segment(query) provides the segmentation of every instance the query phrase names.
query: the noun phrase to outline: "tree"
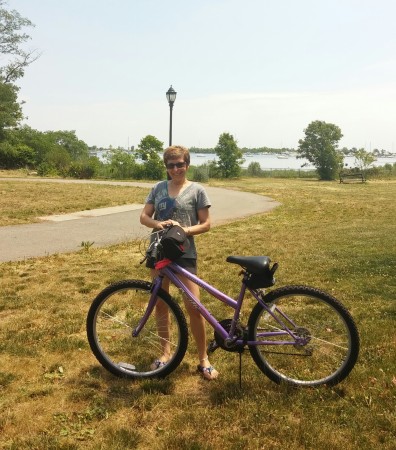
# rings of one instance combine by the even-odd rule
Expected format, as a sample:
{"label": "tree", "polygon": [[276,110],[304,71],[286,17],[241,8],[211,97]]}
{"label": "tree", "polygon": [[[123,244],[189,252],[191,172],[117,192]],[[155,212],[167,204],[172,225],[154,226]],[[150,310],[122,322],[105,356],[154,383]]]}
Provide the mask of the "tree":
{"label": "tree", "polygon": [[46,154],[48,154],[53,148],[53,144],[45,134],[26,125],[25,125],[16,129],[10,130],[7,133],[7,141],[11,143],[15,146],[22,144],[26,145],[32,149],[34,153],[34,164],[39,165],[44,159]]}
{"label": "tree", "polygon": [[241,165],[244,161],[242,151],[238,148],[237,143],[232,135],[228,133],[224,133],[220,135],[218,143],[215,148],[215,152],[219,159],[217,163],[220,172],[220,176],[224,178],[239,177],[241,170]]}
{"label": "tree", "polygon": [[135,173],[136,169],[136,164],[135,157],[121,149],[111,149],[107,154],[107,158],[109,162],[109,167],[112,178],[123,179],[134,178]]}
{"label": "tree", "polygon": [[57,175],[66,176],[68,172],[72,159],[70,155],[66,149],[62,147],[53,146],[45,155],[43,161],[37,168],[39,174],[43,176],[50,175]]}
{"label": "tree", "polygon": [[81,167],[87,165],[93,165],[90,161],[88,147],[84,141],[78,139],[74,131],[53,131],[41,132],[33,129],[26,125],[19,128],[6,130],[6,139],[3,144],[8,144],[8,146],[2,145],[0,140],[0,162],[3,168],[11,168],[27,166],[31,167],[40,168],[41,174],[59,174],[63,175],[67,174],[71,161],[83,163]]}
{"label": "tree", "polygon": [[6,131],[8,129],[16,126],[23,117],[21,107],[17,100],[18,88],[14,85],[5,83],[0,80],[0,142],[4,140]]}
{"label": "tree", "polygon": [[26,51],[20,46],[30,39],[29,35],[21,31],[24,27],[34,27],[31,21],[23,17],[15,10],[8,11],[5,7],[5,1],[0,0],[0,55],[7,57],[6,65],[0,68],[0,78],[4,83],[13,82],[24,75],[24,69],[30,64],[38,58],[36,51]]}
{"label": "tree", "polygon": [[156,137],[151,135],[148,135],[141,139],[141,140],[136,151],[137,156],[143,161],[155,160],[160,159],[159,153],[163,151],[163,142],[159,141]]}
{"label": "tree", "polygon": [[297,150],[298,158],[305,158],[315,166],[321,180],[332,180],[336,178],[339,170],[342,166],[343,160],[343,153],[337,149],[338,142],[342,137],[341,129],[337,126],[323,121],[312,121],[305,130],[305,138],[299,140],[299,147]]}
{"label": "tree", "polygon": [[360,149],[355,151],[354,154],[355,160],[357,165],[361,171],[363,171],[368,168],[377,160],[374,154],[366,151],[362,148]]}
{"label": "tree", "polygon": [[51,143],[64,149],[69,153],[71,159],[76,160],[87,159],[89,156],[89,149],[87,144],[83,141],[77,138],[75,131],[62,131],[48,131],[44,133],[48,138]]}
{"label": "tree", "polygon": [[248,167],[247,170],[248,175],[254,177],[259,177],[263,172],[258,162],[251,162]]}
{"label": "tree", "polygon": [[33,167],[34,163],[34,151],[29,147],[23,144],[12,145],[11,143],[5,141],[0,143],[0,168],[7,169],[16,169],[24,167]]}
{"label": "tree", "polygon": [[21,31],[23,27],[34,26],[29,20],[24,18],[15,10],[8,11],[5,7],[5,2],[0,0],[0,56],[5,65],[0,67],[0,144],[2,144],[0,150],[0,159],[4,165],[13,167],[26,164],[31,164],[34,159],[34,153],[24,145],[8,142],[7,132],[18,125],[23,118],[21,105],[18,101],[18,92],[19,88],[12,83],[24,74],[24,68],[37,58],[34,51],[25,51],[20,46],[30,38],[27,34]]}
{"label": "tree", "polygon": [[151,135],[147,135],[146,137],[142,138],[136,151],[137,156],[143,161],[143,166],[142,177],[153,180],[157,180],[163,178],[164,172],[163,164],[162,159],[158,153],[163,152],[163,142],[160,141],[155,137]]}

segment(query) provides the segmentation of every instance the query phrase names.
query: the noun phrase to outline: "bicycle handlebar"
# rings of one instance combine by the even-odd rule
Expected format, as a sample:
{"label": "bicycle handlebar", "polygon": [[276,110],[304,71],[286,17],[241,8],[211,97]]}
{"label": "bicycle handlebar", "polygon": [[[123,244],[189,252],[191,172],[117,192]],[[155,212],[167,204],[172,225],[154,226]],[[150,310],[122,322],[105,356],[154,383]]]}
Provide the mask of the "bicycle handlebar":
{"label": "bicycle handlebar", "polygon": [[[150,244],[146,252],[144,259],[140,261],[140,264],[143,264],[149,257],[155,260],[156,260],[158,253],[158,246],[160,242],[162,236],[165,231],[165,229],[160,229],[162,230],[154,231],[148,236],[152,237],[154,234],[154,239]],[[166,228],[170,228],[170,225],[169,227]]]}

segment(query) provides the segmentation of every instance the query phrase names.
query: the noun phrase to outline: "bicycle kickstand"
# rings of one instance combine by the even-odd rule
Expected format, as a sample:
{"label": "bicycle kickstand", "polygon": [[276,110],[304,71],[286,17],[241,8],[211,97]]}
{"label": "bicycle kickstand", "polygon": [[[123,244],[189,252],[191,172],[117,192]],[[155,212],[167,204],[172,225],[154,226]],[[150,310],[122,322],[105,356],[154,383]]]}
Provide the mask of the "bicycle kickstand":
{"label": "bicycle kickstand", "polygon": [[242,351],[239,351],[239,382],[240,389],[242,389]]}

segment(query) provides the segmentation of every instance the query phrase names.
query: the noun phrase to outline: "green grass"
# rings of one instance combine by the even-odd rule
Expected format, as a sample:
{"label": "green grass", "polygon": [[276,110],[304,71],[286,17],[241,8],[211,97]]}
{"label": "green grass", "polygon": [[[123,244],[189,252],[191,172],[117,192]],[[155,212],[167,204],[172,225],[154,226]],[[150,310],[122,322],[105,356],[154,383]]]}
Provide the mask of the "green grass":
{"label": "green grass", "polygon": [[115,206],[134,203],[143,204],[149,189],[127,186],[96,185],[90,184],[68,184],[48,182],[28,182],[14,181],[10,178],[7,182],[0,180],[0,226],[39,222],[39,217],[44,216],[67,213],[98,208]]}
{"label": "green grass", "polygon": [[[396,405],[395,271],[396,235],[394,227],[396,182],[374,182],[344,185],[306,180],[245,179],[226,183],[218,181],[210,184],[251,191],[277,199],[282,205],[268,214],[255,216],[216,228],[197,238],[200,260],[200,275],[234,297],[238,290],[238,268],[224,261],[229,254],[266,254],[281,264],[277,274],[278,285],[301,283],[317,286],[337,296],[352,312],[361,334],[361,353],[357,365],[346,380],[334,388],[294,389],[272,383],[257,369],[246,352],[243,356],[243,386],[239,388],[238,355],[218,350],[210,360],[221,373],[218,381],[208,384],[195,374],[195,352],[192,340],[185,359],[177,371],[164,380],[133,382],[117,379],[102,369],[89,350],[85,334],[85,317],[92,299],[110,282],[126,278],[148,278],[147,269],[139,265],[138,243],[133,243],[0,265],[0,353],[2,364],[0,370],[0,449],[217,449],[221,448],[248,449],[393,449],[396,436]],[[204,303],[221,319],[230,317],[226,308],[203,295]],[[73,194],[78,203],[79,192]]]}

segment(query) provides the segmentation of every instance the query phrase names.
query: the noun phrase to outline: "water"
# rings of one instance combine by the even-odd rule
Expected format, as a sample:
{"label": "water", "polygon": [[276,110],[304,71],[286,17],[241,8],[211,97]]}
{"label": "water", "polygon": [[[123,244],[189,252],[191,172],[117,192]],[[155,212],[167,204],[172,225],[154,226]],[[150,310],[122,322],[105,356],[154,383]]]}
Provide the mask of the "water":
{"label": "water", "polygon": [[[284,156],[278,158],[276,155],[262,154],[252,154],[248,155],[244,155],[245,162],[241,166],[246,169],[252,162],[259,162],[261,169],[298,169],[303,168],[304,170],[315,169],[306,159],[298,159],[294,156],[290,155],[285,158]],[[219,159],[215,154],[202,154],[190,153],[191,165],[201,165],[207,162]]]}
{"label": "water", "polygon": [[[245,153],[244,157],[245,161],[242,165],[243,168],[247,168],[251,162],[258,162],[262,170],[275,169],[313,170],[316,168],[305,159],[297,159],[295,155],[289,155],[280,157],[276,155],[264,154],[254,154],[246,155]],[[191,165],[197,166],[213,160],[217,160],[216,154],[202,154],[190,153]],[[374,162],[374,166],[382,166],[388,163],[392,164],[396,162],[396,155],[388,158],[378,158],[376,162]],[[351,156],[344,157],[344,166],[349,167],[355,167],[356,165],[355,157]]]}
{"label": "water", "polygon": [[[247,168],[251,162],[258,162],[262,170],[273,170],[280,169],[284,170],[288,169],[299,170],[313,170],[316,168],[305,159],[297,159],[295,155],[284,155],[280,156],[269,154],[245,154],[244,157],[245,161],[242,165],[243,168]],[[190,153],[190,163],[195,166],[199,166],[211,161],[219,159],[215,154],[208,154]],[[374,162],[373,166],[382,166],[388,163],[392,164],[396,163],[396,154],[391,157],[385,157],[379,158]],[[356,165],[355,157],[351,156],[344,157],[344,166],[349,167],[355,167]],[[104,155],[106,152],[100,152],[96,155],[103,161],[105,160]]]}

